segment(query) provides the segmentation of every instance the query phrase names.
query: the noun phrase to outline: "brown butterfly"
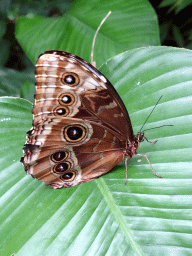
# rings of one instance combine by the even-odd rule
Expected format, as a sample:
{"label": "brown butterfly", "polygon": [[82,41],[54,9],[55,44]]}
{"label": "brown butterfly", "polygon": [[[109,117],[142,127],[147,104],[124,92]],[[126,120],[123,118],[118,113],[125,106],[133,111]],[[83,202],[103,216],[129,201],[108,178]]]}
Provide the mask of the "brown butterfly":
{"label": "brown butterfly", "polygon": [[[27,141],[23,149],[25,154],[21,159],[27,173],[36,178],[41,180],[55,188],[68,187],[74,186],[80,183],[92,180],[106,173],[125,159],[127,169],[127,160],[137,153],[138,146],[144,139],[144,133],[140,132],[134,135],[130,119],[127,111],[122,101],[114,88],[107,78],[103,75],[93,66],[81,58],[69,53],[62,51],[48,51],[40,55],[36,64],[36,82],[35,103],[32,111],[33,115],[33,127],[28,133]],[[150,163],[147,156],[143,155],[146,159]]]}

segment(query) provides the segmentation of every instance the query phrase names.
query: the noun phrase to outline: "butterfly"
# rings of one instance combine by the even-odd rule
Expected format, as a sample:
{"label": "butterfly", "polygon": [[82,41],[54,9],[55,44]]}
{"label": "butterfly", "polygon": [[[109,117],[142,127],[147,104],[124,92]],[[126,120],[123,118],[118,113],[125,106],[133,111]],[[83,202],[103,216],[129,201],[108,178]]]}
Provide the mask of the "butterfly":
{"label": "butterfly", "polygon": [[[124,104],[116,91],[108,79],[93,66],[86,61],[79,57],[67,52],[52,50],[40,55],[36,64],[35,74],[36,80],[35,103],[32,111],[33,115],[33,127],[27,133],[27,139],[23,149],[24,155],[21,159],[25,169],[26,173],[37,179],[42,180],[53,188],[69,187],[95,179],[105,174],[125,159],[127,169],[127,160],[136,154],[146,157],[147,161],[151,164],[146,156],[136,153],[140,143],[144,141],[145,137],[143,132],[139,132],[134,136],[129,115]],[[153,170],[151,165],[152,171],[158,176]]]}

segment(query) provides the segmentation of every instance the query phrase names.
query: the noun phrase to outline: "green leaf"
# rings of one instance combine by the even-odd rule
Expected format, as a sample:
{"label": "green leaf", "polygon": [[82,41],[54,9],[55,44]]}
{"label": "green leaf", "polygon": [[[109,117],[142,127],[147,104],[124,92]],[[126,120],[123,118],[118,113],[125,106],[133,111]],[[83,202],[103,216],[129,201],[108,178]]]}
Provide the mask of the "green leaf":
{"label": "green leaf", "polygon": [[147,0],[142,0],[131,1],[123,0],[120,2],[116,0],[109,1],[105,0],[101,2],[97,0],[90,1],[88,5],[86,0],[82,0],[80,1],[76,1],[66,13],[64,16],[55,18],[46,18],[38,16],[26,17],[19,18],[17,21],[16,32],[16,36],[19,42],[31,60],[35,63],[39,54],[40,54],[47,50],[62,50],[70,52],[83,58],[90,62],[90,57],[93,38],[96,31],[103,18],[104,18],[110,10],[112,13],[102,26],[97,36],[94,52],[95,60],[98,67],[111,57],[126,50],[143,46],[154,45],[160,45],[157,17],[153,9]]}
{"label": "green leaf", "polygon": [[185,42],[182,34],[179,28],[180,27],[178,27],[175,25],[174,24],[172,30],[173,28],[173,35],[175,39],[178,46],[180,47],[184,47]]}
{"label": "green leaf", "polygon": [[0,39],[2,39],[6,31],[6,24],[4,20],[0,20]]}
{"label": "green leaf", "polygon": [[8,59],[10,50],[10,43],[3,39],[0,39],[0,69],[3,67]]}
{"label": "green leaf", "polygon": [[164,95],[143,129],[173,124],[173,127],[166,127],[146,131],[145,136],[150,140],[159,139],[155,145],[145,142],[141,143],[138,152],[147,155],[151,162],[154,169],[163,179],[154,176],[146,159],[135,155],[128,163],[128,181],[125,187],[125,167],[123,163],[116,167],[109,173],[96,180],[70,188],[55,190],[45,186],[41,181],[35,180],[25,174],[19,159],[22,154],[21,149],[25,139],[25,132],[30,128],[32,119],[31,112],[32,104],[22,99],[9,97],[0,99],[0,127],[1,197],[0,204],[1,208],[0,223],[0,255],[10,255],[14,253],[18,256],[25,255],[58,255],[148,255],[170,255],[174,252],[176,256],[192,254],[191,244],[192,236],[191,224],[192,220],[191,207],[192,183],[191,159],[192,151],[192,74],[191,70],[192,62],[192,54],[189,50],[166,47],[147,47],[126,52],[116,56],[103,65],[100,69],[114,85],[124,102],[129,112],[135,133],[139,131],[145,120],[161,95]]}
{"label": "green leaf", "polygon": [[169,8],[169,12],[170,12],[175,9],[175,12],[176,14],[183,10],[185,8],[189,6],[190,7],[192,3],[192,0],[184,0],[186,1],[178,0],[164,0],[160,3],[159,7],[161,7],[172,6]]}
{"label": "green leaf", "polygon": [[30,72],[32,71],[30,70],[25,71],[27,72],[21,72],[14,70],[1,67],[0,70],[0,79],[1,77],[0,86],[0,96],[20,96],[20,91],[24,83],[33,83],[34,85],[34,74]]}
{"label": "green leaf", "polygon": [[26,99],[33,103],[34,101],[34,96],[35,90],[34,83],[28,82],[26,82],[22,88],[20,92],[20,94],[21,98],[25,98]]}

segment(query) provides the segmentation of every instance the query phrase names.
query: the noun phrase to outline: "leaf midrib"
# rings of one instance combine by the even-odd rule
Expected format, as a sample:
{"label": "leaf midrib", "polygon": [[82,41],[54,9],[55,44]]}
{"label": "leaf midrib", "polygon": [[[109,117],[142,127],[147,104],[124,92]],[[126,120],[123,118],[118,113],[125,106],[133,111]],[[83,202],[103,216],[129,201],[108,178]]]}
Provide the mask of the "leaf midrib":
{"label": "leaf midrib", "polygon": [[138,255],[144,255],[142,250],[137,242],[136,242],[134,237],[130,230],[126,221],[124,217],[114,199],[112,195],[112,194],[103,178],[102,177],[99,179],[95,180],[97,185],[107,204],[110,209],[111,212],[115,218],[128,241],[131,245],[133,249],[136,253]]}

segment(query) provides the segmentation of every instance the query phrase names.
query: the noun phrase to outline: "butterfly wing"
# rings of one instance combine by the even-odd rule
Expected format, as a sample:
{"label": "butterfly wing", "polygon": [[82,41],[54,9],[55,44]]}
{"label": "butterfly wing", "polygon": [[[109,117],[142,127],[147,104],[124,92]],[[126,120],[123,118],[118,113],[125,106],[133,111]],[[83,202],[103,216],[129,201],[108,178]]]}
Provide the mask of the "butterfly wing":
{"label": "butterfly wing", "polygon": [[[56,119],[46,120],[40,125],[36,126],[33,130],[32,135],[28,136],[28,141],[24,148],[25,155],[24,158],[24,164],[26,172],[34,177],[43,181],[57,188],[74,186],[82,182],[91,180],[104,174],[118,164],[123,160],[123,155],[121,146],[121,142],[113,133],[113,131],[106,128],[99,124],[89,121],[82,121],[81,119],[71,118],[65,118],[64,120]],[[71,136],[71,129],[76,129],[76,136]]]}
{"label": "butterfly wing", "polygon": [[54,51],[49,51],[39,57],[36,66],[36,83],[35,102],[33,110],[33,128],[29,131],[26,143],[24,149],[24,158],[21,159],[27,173],[38,179],[42,180],[56,188],[73,186],[100,176],[107,172],[122,161],[124,157],[123,149],[124,150],[127,138],[133,140],[133,133],[131,123],[126,108],[115,90],[108,80],[96,69],[93,66],[82,59],[66,52]]}
{"label": "butterfly wing", "polygon": [[49,117],[69,117],[80,118],[88,120],[93,120],[111,128],[125,137],[133,138],[133,133],[131,123],[126,109],[122,101],[112,85],[99,71],[86,61],[70,53],[58,51],[49,51],[39,57],[36,66],[36,82],[35,103],[33,111],[34,119],[33,124],[35,125],[42,119]]}

